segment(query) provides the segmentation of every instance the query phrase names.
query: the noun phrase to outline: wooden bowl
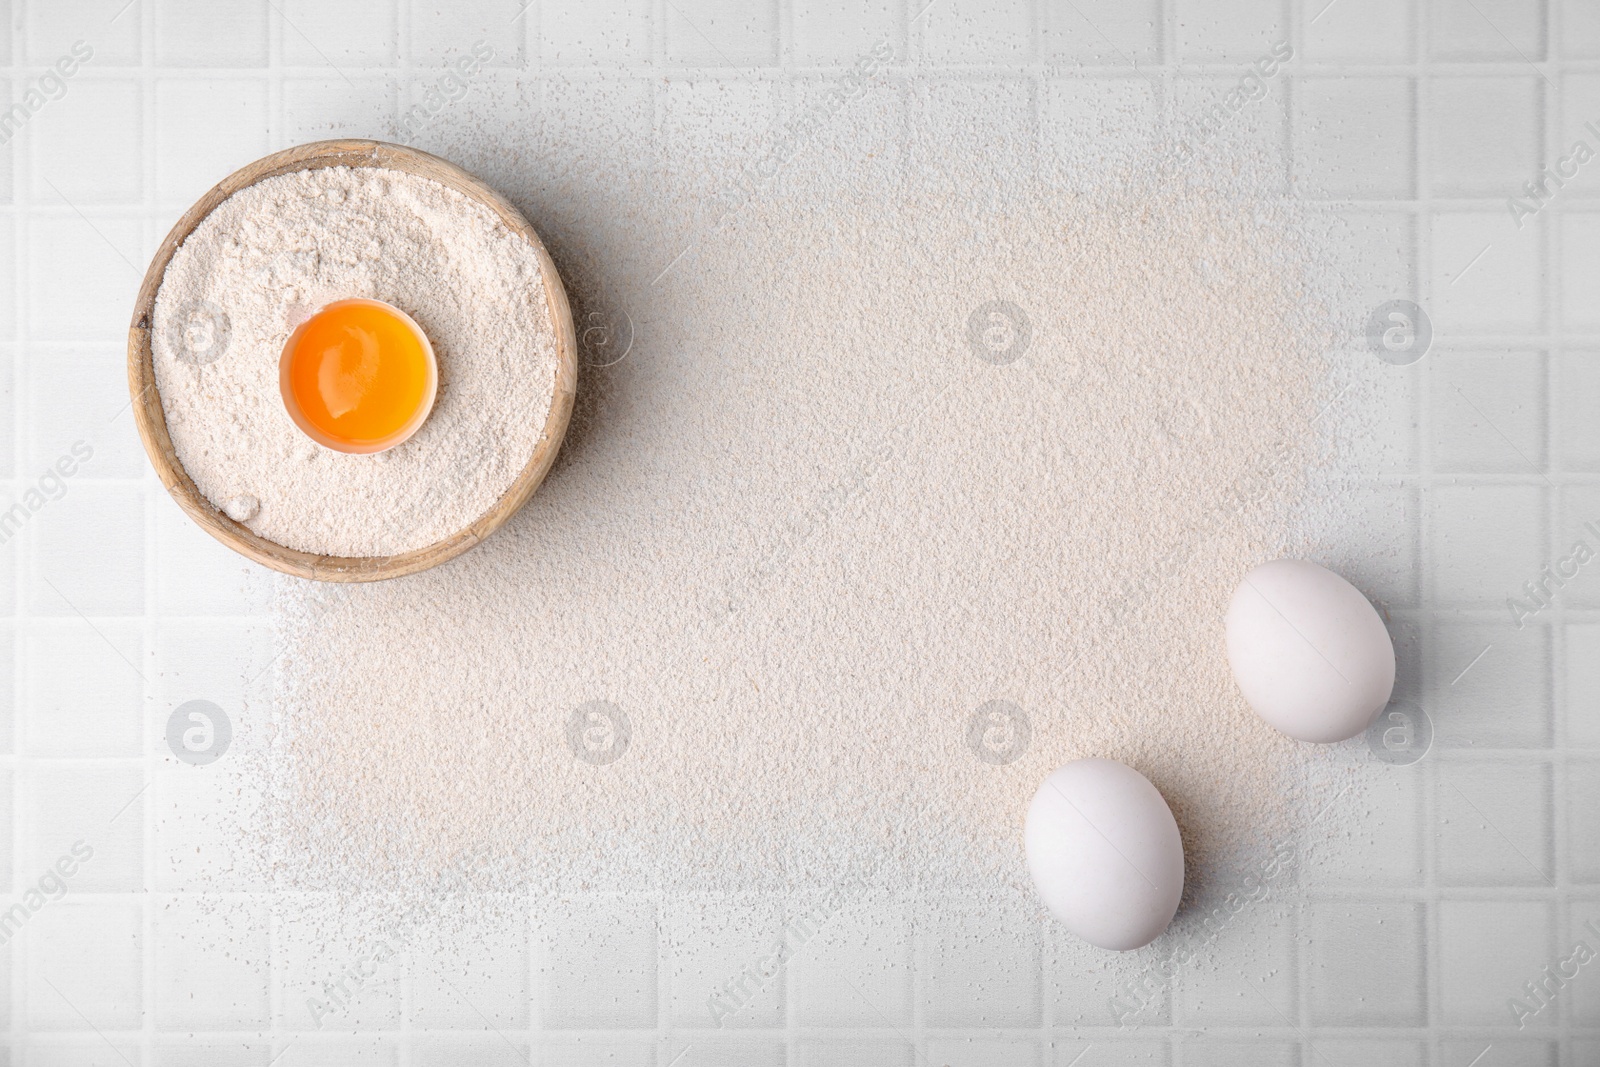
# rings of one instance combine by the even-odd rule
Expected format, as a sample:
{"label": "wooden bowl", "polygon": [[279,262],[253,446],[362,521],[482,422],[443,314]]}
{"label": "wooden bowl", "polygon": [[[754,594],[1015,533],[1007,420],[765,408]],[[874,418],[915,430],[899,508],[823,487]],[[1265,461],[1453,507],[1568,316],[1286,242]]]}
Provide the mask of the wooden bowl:
{"label": "wooden bowl", "polygon": [[[526,502],[549,471],[569,423],[576,389],[577,351],[571,310],[560,277],[540,238],[519,211],[484,182],[442,158],[404,146],[369,140],[332,140],[305,144],[267,156],[235,172],[205,194],[176,224],[157,250],[140,288],[129,334],[128,369],[132,406],[143,445],[162,483],[186,514],[217,540],[258,563],[284,573],[321,581],[366,582],[413,574],[454,558],[484,540]],[[214,208],[236,192],[262,180],[287,173],[333,166],[388,168],[432,179],[490,208],[512,232],[520,233],[533,247],[541,268],[546,299],[556,336],[557,360],[553,397],[539,442],[521,472],[497,502],[470,524],[434,544],[389,556],[343,557],[304,552],[264,539],[222,512],[197,489],[176,454],[168,431],[154,373],[151,333],[157,292],[174,252]]]}

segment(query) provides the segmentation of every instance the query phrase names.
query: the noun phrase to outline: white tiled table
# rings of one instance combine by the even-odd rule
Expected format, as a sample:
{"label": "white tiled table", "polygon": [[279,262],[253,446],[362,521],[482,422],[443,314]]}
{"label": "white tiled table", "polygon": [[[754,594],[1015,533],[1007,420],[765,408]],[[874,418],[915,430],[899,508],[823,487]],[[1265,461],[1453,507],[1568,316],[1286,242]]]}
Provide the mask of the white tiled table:
{"label": "white tiled table", "polygon": [[[1600,120],[1600,6],[1584,0],[935,0],[588,0],[415,0],[10,0],[0,31],[14,101],[80,39],[95,53],[0,151],[1,468],[17,501],[79,440],[94,454],[0,549],[7,715],[0,808],[13,901],[81,837],[96,854],[0,953],[0,1064],[75,1064],[897,1064],[1423,1065],[1600,1065],[1600,965],[1592,965],[1522,1032],[1506,1005],[1600,915],[1600,578],[1588,570],[1521,631],[1503,604],[1600,514],[1600,161],[1518,230],[1505,201]],[[604,223],[608,198],[642,197],[692,149],[713,160],[732,131],[769,125],[880,38],[901,58],[872,106],[904,110],[908,132],[937,119],[1022,123],[1041,155],[1102,120],[1105,100],[1145,101],[1155,114],[1205,97],[1279,38],[1297,49],[1259,115],[1300,192],[1348,220],[1365,300],[1415,299],[1437,331],[1430,353],[1410,368],[1383,366],[1354,339],[1347,357],[1383,417],[1375,455],[1346,569],[1388,609],[1404,649],[1403,694],[1429,711],[1437,736],[1427,758],[1376,777],[1370,822],[1334,874],[1308,887],[1310,904],[1232,933],[1218,956],[1251,960],[1242,972],[1195,970],[1144,1026],[1122,1034],[1105,1025],[1105,991],[1075,973],[1052,930],[1023,958],[901,920],[864,924],[846,912],[727,1030],[707,1029],[696,975],[729,973],[782,917],[758,902],[735,924],[750,940],[697,938],[694,952],[662,953],[660,933],[696,922],[692,902],[596,901],[596,930],[502,929],[465,988],[401,966],[342,1023],[309,1033],[293,937],[260,918],[224,930],[187,888],[210,856],[223,853],[206,771],[171,759],[163,734],[173,707],[200,697],[242,716],[266,698],[258,674],[271,655],[262,576],[189,526],[149,473],[126,409],[123,336],[137,283],[159,237],[208,184],[267,151],[338,133],[395,138],[395,120],[450,57],[483,40],[496,52],[470,96],[415,139],[482,172],[531,210],[559,254],[568,243],[619,263],[608,274],[623,290],[641,267]],[[487,149],[497,125],[582,165],[541,184]]]}

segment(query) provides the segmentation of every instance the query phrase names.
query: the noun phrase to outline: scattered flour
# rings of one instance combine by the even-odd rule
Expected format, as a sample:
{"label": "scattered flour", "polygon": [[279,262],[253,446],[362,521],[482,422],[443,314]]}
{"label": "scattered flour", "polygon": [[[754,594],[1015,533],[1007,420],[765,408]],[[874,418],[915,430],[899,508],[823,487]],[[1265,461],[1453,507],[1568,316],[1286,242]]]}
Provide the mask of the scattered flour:
{"label": "scattered flour", "polygon": [[1317,419],[1328,398],[1328,322],[1289,206],[1214,183],[1120,175],[1074,193],[1020,180],[985,197],[782,185],[703,238],[692,266],[629,291],[635,350],[583,393],[564,458],[533,504],[479,549],[430,573],[359,589],[282,583],[280,663],[262,839],[274,886],[427,896],[468,868],[473,888],[515,892],[820,893],[849,877],[864,892],[1028,900],[1019,829],[1028,798],[1050,769],[1079,756],[1117,757],[1144,772],[1167,796],[1183,828],[1192,897],[1294,833],[1311,752],[1264,725],[1243,703],[1228,673],[1220,626],[1230,591],[1248,567],[1281,553],[1308,468],[1322,459]]}
{"label": "scattered flour", "polygon": [[[465,526],[491,507],[516,478],[539,441],[553,397],[558,356],[535,251],[485,207],[432,180],[389,169],[332,167],[277,176],[240,191],[215,208],[174,255],[157,296],[153,327],[155,370],[169,432],[185,469],[206,497],[265,538],[304,551],[345,556],[387,555],[428,546]],[[279,392],[278,359],[288,334],[322,305],[351,296],[383,299],[409,313],[430,336],[441,374],[434,411],[419,432],[402,445],[377,455],[345,455],[320,447],[293,426]]]}

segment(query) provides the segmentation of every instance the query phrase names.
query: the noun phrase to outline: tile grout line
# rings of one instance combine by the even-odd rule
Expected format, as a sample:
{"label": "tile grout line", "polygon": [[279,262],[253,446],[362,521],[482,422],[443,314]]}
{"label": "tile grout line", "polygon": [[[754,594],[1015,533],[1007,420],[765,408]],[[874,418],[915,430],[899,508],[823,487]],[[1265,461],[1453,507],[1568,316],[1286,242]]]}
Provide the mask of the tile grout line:
{"label": "tile grout line", "polygon": [[[153,252],[159,242],[158,217],[154,209],[156,160],[155,33],[153,3],[143,2],[125,16],[138,17],[141,49],[142,138],[141,158],[144,249]],[[155,670],[156,630],[155,612],[158,600],[158,510],[147,481],[140,493],[144,511],[145,588],[142,663],[147,665],[145,713],[140,716],[147,731],[143,749],[147,754],[142,776],[145,789],[154,782],[160,754],[150,760],[151,735],[148,710],[152,708],[159,723],[161,683]],[[142,925],[144,939],[143,982],[143,1024],[142,1051],[145,1063],[153,1056],[156,1009],[156,928],[152,892],[156,884],[157,859],[156,828],[159,807],[148,794],[139,798],[145,856],[143,868]]]}
{"label": "tile grout line", "polygon": [[[30,326],[26,299],[31,228],[28,213],[27,181],[19,160],[21,144],[13,137],[7,150],[13,202],[17,215],[13,225],[13,276],[16,280],[12,292],[14,332],[11,409],[13,433],[12,474],[19,477],[27,438],[25,430],[25,387]],[[26,530],[8,540],[5,551],[12,564],[12,633],[14,718],[11,727],[11,753],[20,762],[30,672],[26,657],[24,597]],[[20,945],[7,953],[9,1022],[7,1026],[10,1052],[15,1056],[24,1038],[26,973]],[[11,825],[6,828],[13,861],[5,890],[8,898],[14,895],[18,876],[16,858],[25,855],[24,819],[18,801],[22,793],[17,766],[6,776]],[[6,79],[8,102],[17,100],[23,80],[19,68],[23,45],[19,20],[12,16],[9,27],[12,72]]]}

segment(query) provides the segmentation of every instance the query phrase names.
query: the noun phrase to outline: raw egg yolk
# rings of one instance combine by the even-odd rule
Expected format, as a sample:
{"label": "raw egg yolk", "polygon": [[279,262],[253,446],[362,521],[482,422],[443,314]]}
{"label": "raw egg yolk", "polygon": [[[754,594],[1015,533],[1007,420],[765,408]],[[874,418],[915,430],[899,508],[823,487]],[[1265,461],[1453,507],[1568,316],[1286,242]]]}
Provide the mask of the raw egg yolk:
{"label": "raw egg yolk", "polygon": [[409,323],[384,306],[347,300],[325,307],[304,324],[290,354],[289,380],[294,399],[306,421],[327,437],[355,446],[379,444],[406,429],[425,401],[429,374],[428,359],[421,339]]}

